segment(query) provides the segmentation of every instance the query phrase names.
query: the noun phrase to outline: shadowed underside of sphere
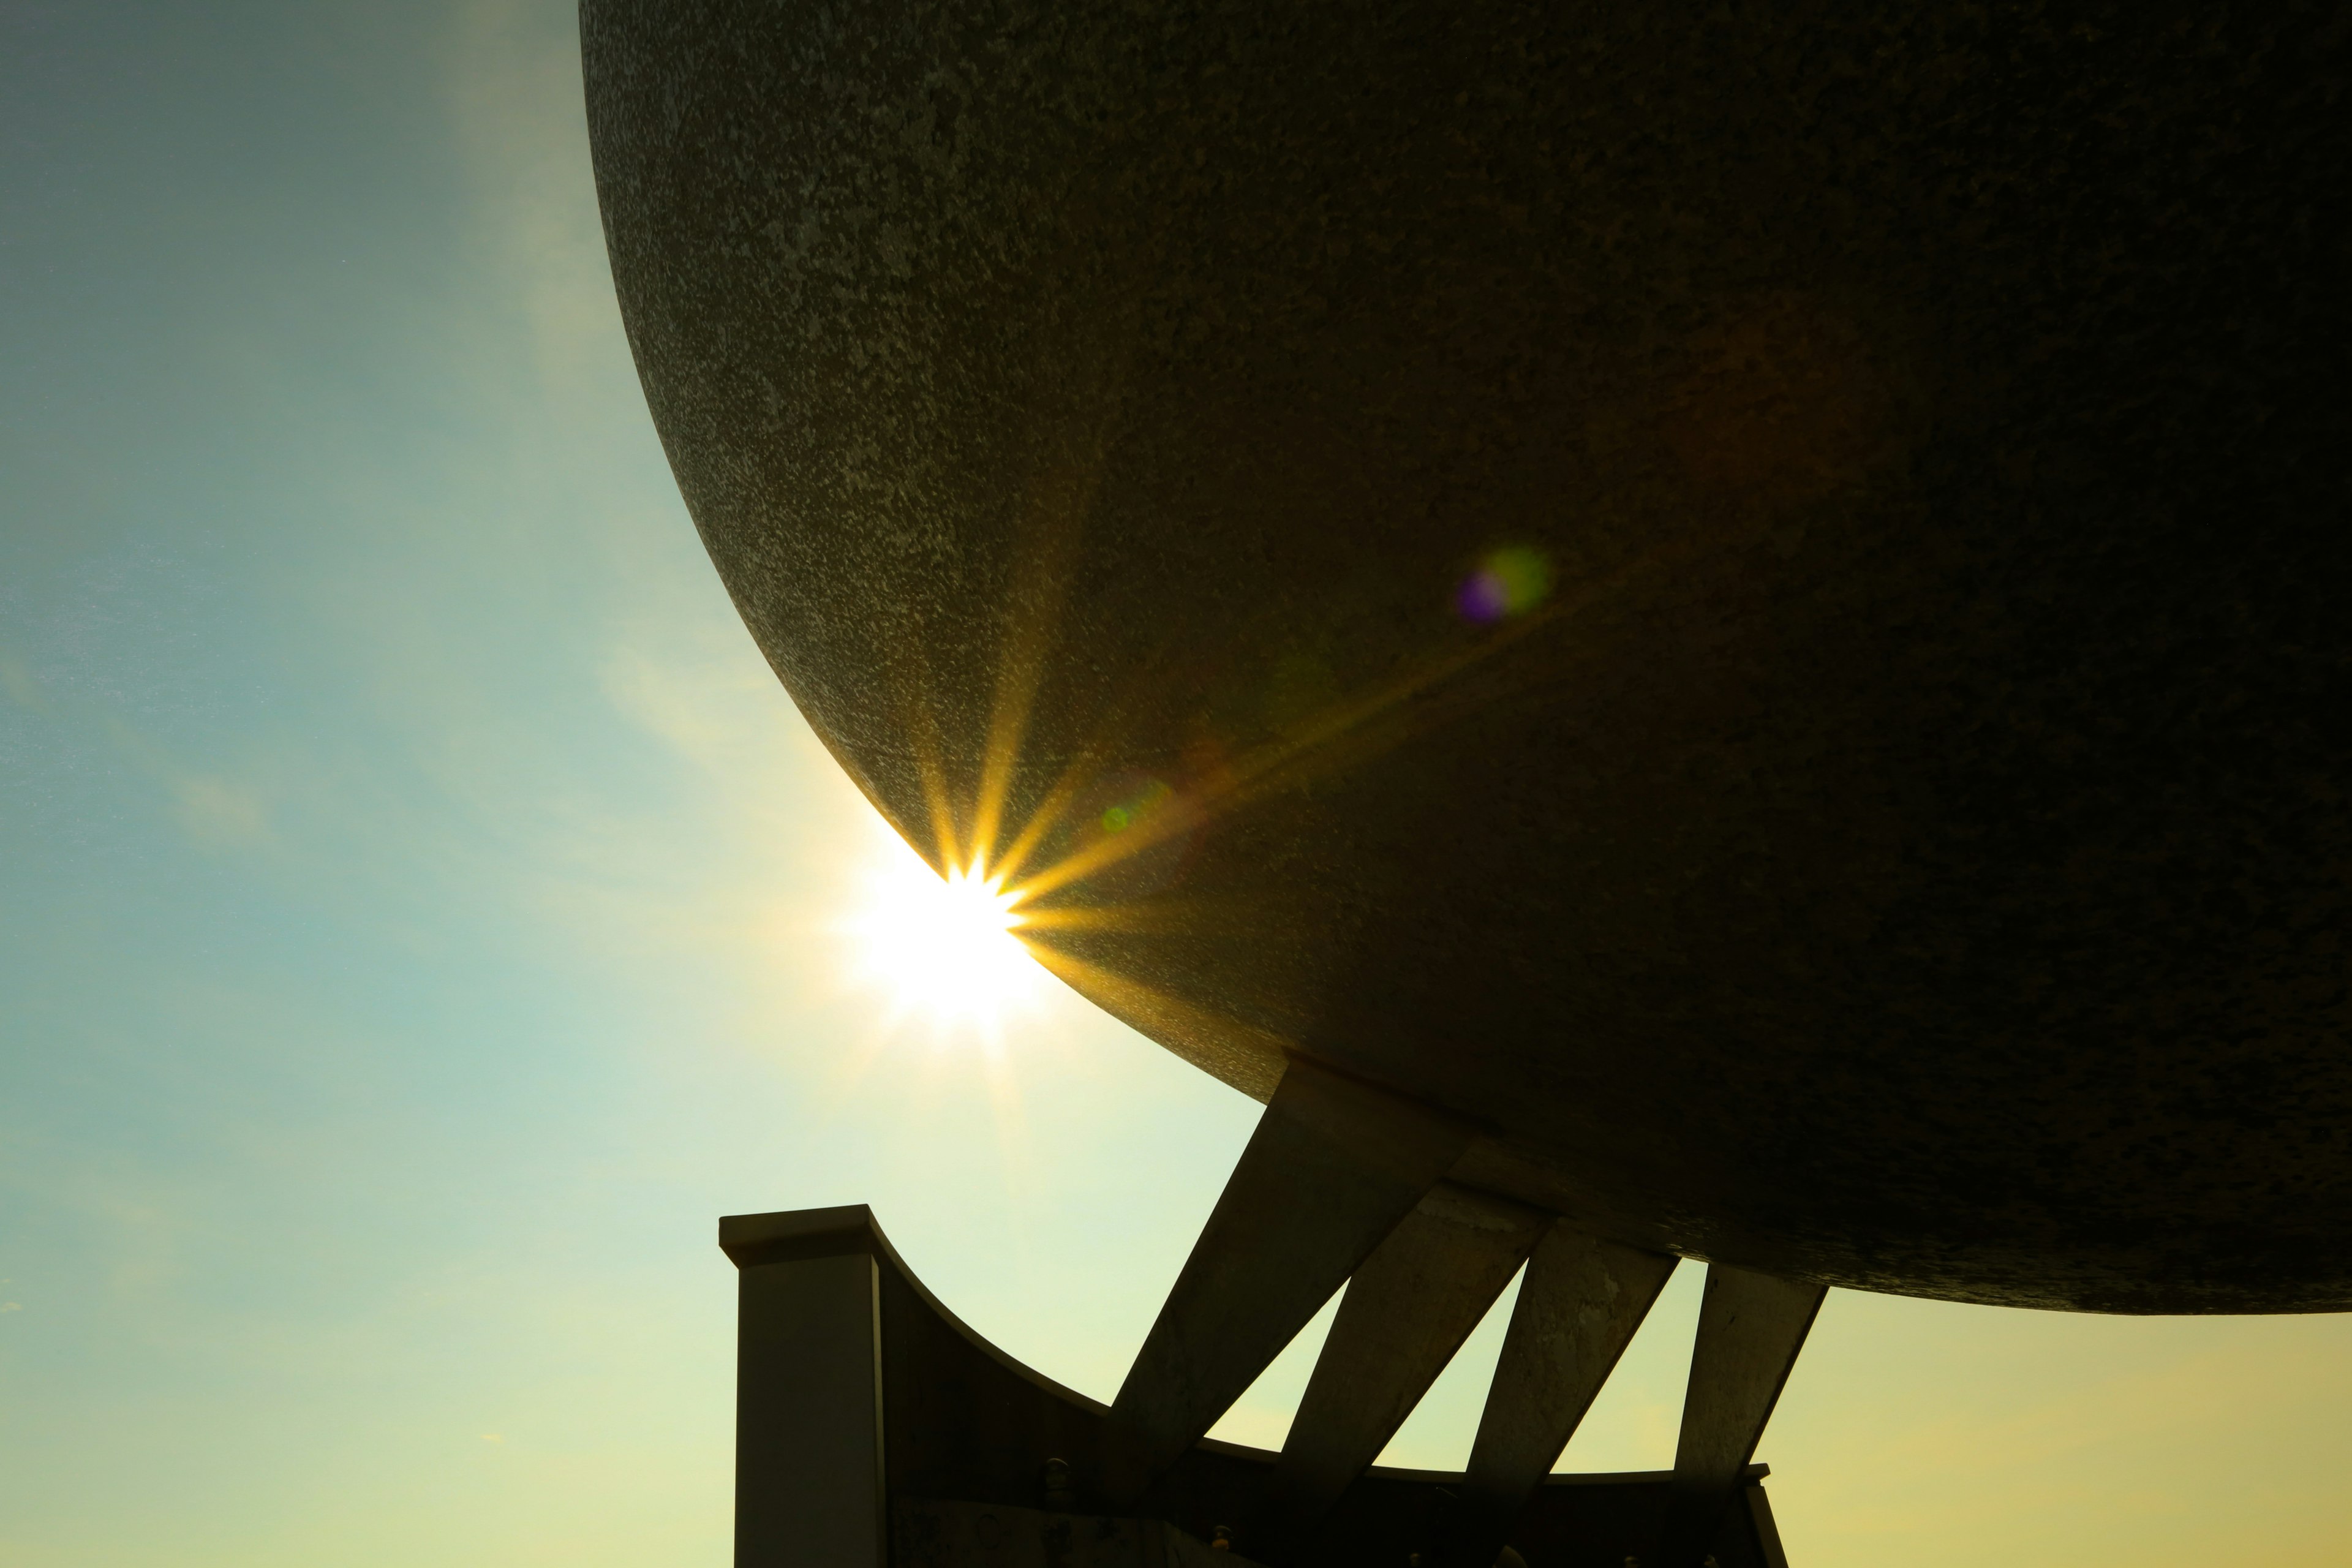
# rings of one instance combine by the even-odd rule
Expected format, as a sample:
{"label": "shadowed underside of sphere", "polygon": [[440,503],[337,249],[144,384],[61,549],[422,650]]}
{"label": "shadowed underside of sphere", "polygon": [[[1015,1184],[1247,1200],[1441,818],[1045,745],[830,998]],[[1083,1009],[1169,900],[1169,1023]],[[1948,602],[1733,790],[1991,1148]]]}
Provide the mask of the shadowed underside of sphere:
{"label": "shadowed underside of sphere", "polygon": [[2042,7],[1528,5],[768,5],[588,0],[583,23],[597,174],[619,295],[656,420],[698,528],[757,639],[814,727],[879,807],[939,864],[984,858],[1025,890],[1033,946],[1082,993],[1260,1099],[1297,1055],[1472,1118],[1486,1129],[1456,1178],[1538,1203],[1623,1240],[1834,1284],[1965,1300],[2129,1311],[2263,1311],[2352,1306],[2352,1053],[2347,1053],[2347,348],[2343,23],[2335,9],[2277,5],[2235,19],[2155,0],[2063,27]]}

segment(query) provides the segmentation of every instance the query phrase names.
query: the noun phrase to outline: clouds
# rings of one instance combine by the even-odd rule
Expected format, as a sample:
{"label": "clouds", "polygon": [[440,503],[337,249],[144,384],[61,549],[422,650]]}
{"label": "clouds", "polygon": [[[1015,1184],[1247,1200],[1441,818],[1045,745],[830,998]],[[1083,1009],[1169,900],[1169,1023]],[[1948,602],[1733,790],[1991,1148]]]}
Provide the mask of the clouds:
{"label": "clouds", "polygon": [[252,847],[265,843],[269,837],[268,811],[258,794],[250,788],[219,777],[194,775],[177,779],[173,789],[173,814],[192,842],[207,848]]}
{"label": "clouds", "polygon": [[38,689],[28,666],[19,658],[0,653],[0,695],[20,707],[37,710],[41,705]]}
{"label": "clouds", "polygon": [[527,0],[461,0],[450,9],[442,54],[446,96],[454,133],[473,199],[472,243],[504,271],[531,333],[538,391],[551,408],[562,409],[601,383],[595,374],[615,331],[617,318],[586,149],[576,16],[572,8]]}

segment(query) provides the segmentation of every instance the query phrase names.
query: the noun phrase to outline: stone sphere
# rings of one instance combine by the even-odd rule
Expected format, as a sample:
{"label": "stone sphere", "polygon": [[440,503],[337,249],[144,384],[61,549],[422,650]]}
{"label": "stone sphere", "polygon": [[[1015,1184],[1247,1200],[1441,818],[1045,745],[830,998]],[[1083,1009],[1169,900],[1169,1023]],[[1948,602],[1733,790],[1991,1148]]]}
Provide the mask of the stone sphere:
{"label": "stone sphere", "polygon": [[1277,5],[1139,0],[852,0],[834,5],[589,0],[583,9],[590,123],[616,287],[655,419],[698,528],[761,649],[842,767],[935,864],[984,863],[1023,891],[1033,948],[1073,986],[1187,1059],[1260,1099],[1297,1056],[1471,1118],[1484,1130],[1456,1179],[1538,1203],[1620,1239],[1841,1286],[1977,1301],[2116,1311],[2293,1311],[2352,1307],[2352,679],[2347,28],[2340,7],[1872,3],[1691,7],[1612,0]]}

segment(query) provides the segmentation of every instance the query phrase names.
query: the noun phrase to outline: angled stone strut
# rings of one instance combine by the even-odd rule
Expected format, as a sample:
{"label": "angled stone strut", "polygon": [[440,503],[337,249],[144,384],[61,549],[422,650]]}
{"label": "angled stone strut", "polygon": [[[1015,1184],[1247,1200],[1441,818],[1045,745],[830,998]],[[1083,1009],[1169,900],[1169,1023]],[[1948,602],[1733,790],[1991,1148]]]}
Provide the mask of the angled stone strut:
{"label": "angled stone strut", "polygon": [[1106,1483],[1114,1500],[1130,1503],[1194,1444],[1456,1162],[1473,1133],[1470,1125],[1307,1063],[1293,1060],[1287,1068],[1114,1403],[1104,1458]]}
{"label": "angled stone strut", "polygon": [[1693,1353],[1664,1535],[1662,1568],[1698,1568],[1709,1549],[1826,1294],[1826,1289],[1711,1262]]}
{"label": "angled stone strut", "polygon": [[1531,1207],[1441,1182],[1354,1272],[1291,1426],[1275,1476],[1265,1529],[1278,1542],[1312,1527],[1377,1457],[1484,1316],[1542,1235],[1551,1217]]}
{"label": "angled stone strut", "polygon": [[1526,1506],[1556,1462],[1679,1260],[1601,1239],[1558,1220],[1542,1237],[1530,1258],[1479,1426],[1460,1496],[1449,1563],[1484,1567],[1495,1560]]}

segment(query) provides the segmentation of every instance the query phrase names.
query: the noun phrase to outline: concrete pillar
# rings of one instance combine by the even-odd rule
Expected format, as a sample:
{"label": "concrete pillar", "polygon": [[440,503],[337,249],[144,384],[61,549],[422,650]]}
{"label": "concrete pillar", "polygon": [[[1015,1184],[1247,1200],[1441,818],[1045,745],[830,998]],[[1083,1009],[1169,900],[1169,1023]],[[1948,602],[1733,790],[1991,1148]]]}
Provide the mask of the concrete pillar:
{"label": "concrete pillar", "polygon": [[1469,1143],[1470,1125],[1299,1059],[1290,1064],[1117,1396],[1106,1437],[1104,1462],[1108,1491],[1120,1506],[1131,1505],[1197,1441],[1376,1247],[1443,1178]]}
{"label": "concrete pillar", "polygon": [[1825,1296],[1825,1287],[1786,1280],[1716,1262],[1709,1265],[1686,1394],[1662,1556],[1664,1568],[1699,1568],[1742,1484],[1742,1479]]}
{"label": "concrete pillar", "polygon": [[1508,1201],[1441,1182],[1355,1271],[1300,1404],[1272,1479],[1267,1531],[1280,1541],[1292,1540],[1317,1523],[1384,1447],[1484,1316],[1545,1232],[1550,1216]]}
{"label": "concrete pillar", "polygon": [[882,1568],[887,1559],[878,1272],[870,1247],[870,1214],[860,1208],[723,1218],[720,1244],[740,1268],[735,1568]]}
{"label": "concrete pillar", "polygon": [[1460,1491],[1449,1562],[1456,1568],[1483,1568],[1493,1562],[1599,1393],[1676,1266],[1677,1259],[1608,1242],[1561,1221],[1553,1223],[1530,1257]]}

